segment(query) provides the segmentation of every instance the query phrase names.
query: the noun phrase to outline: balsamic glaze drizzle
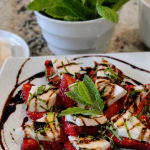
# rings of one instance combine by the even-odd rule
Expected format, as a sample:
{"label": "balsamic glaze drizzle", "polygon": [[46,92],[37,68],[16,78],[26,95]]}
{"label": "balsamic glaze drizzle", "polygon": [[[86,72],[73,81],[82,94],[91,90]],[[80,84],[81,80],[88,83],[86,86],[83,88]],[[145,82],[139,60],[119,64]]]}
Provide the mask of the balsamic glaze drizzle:
{"label": "balsamic glaze drizzle", "polygon": [[[30,77],[19,83],[18,83],[20,75],[24,66],[26,63],[26,62],[30,60],[30,58],[28,58],[22,65],[18,72],[16,79],[16,83],[13,90],[12,90],[8,96],[8,97],[3,108],[1,117],[0,122],[0,144],[3,150],[5,150],[4,143],[3,145],[2,138],[2,131],[3,133],[3,137],[5,142],[4,133],[4,132],[3,128],[5,123],[9,117],[16,109],[16,105],[18,104],[22,104],[24,102],[20,96],[21,92],[20,90],[13,98],[13,96],[17,88],[21,85],[27,81],[29,83],[36,78],[40,78],[44,77],[45,73],[44,71],[36,74]],[[110,56],[100,55],[89,55],[87,56],[83,56],[72,59],[72,60],[76,60],[81,58],[94,57],[104,57],[112,59],[128,65],[135,69],[145,72],[150,73],[150,71],[140,68],[129,63],[124,61]],[[130,78],[132,81],[139,85],[141,85],[143,84],[139,82],[131,78]],[[24,119],[22,126],[24,126],[25,122],[29,119],[25,118]],[[86,70],[88,73],[90,70],[90,68],[87,67]],[[83,67],[82,70],[84,70]]]}
{"label": "balsamic glaze drizzle", "polygon": [[[30,58],[28,58],[22,65],[19,70],[16,78],[16,83],[13,89],[8,96],[8,97],[5,103],[3,108],[1,117],[0,122],[0,144],[2,149],[5,150],[4,143],[3,145],[2,138],[2,130],[3,132],[3,139],[4,137],[4,133],[3,128],[5,123],[9,117],[14,111],[15,113],[16,107],[17,104],[21,104],[24,103],[24,102],[21,96],[21,91],[20,91],[14,96],[13,96],[17,88],[25,82],[28,81],[28,83],[29,83],[36,78],[40,78],[44,77],[45,73],[43,72],[38,73],[34,75],[19,83],[18,83],[20,75],[24,66],[26,63],[26,62],[30,60]],[[4,140],[5,142],[5,139]]]}

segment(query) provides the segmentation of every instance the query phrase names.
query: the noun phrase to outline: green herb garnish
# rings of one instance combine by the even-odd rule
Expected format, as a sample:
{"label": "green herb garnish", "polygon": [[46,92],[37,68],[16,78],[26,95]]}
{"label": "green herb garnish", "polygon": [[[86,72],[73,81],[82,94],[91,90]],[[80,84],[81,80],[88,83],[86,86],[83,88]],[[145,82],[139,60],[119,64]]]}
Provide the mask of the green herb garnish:
{"label": "green herb garnish", "polygon": [[129,138],[131,141],[132,138],[130,133],[125,119],[124,120],[124,124]]}
{"label": "green herb garnish", "polygon": [[69,73],[67,69],[66,68],[66,67],[63,62],[62,60],[61,63],[63,67],[67,74],[68,73]]}
{"label": "green herb garnish", "polygon": [[28,105],[33,98],[36,94],[36,92],[33,93],[35,94],[29,93],[30,97],[25,105],[25,107],[26,109]]}
{"label": "green herb garnish", "polygon": [[69,108],[65,110],[62,111],[60,115],[58,115],[58,117],[62,117],[66,115],[73,115],[82,114],[86,116],[87,114],[87,116],[95,114],[93,115],[98,115],[103,113],[100,111],[90,110],[86,110],[82,108],[78,107],[72,107],[74,108]]}
{"label": "green herb garnish", "polygon": [[56,60],[52,63],[55,64],[56,63],[58,59],[54,59]]}

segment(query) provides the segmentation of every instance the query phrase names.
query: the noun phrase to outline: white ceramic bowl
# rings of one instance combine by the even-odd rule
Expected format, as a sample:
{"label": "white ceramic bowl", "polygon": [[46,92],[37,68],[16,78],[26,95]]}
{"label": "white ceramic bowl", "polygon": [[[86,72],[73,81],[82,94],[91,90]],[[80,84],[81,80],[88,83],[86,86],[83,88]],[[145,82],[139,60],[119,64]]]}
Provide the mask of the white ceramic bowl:
{"label": "white ceramic bowl", "polygon": [[143,42],[144,42],[146,46],[150,48],[150,0],[139,0],[139,32]]}
{"label": "white ceramic bowl", "polygon": [[38,23],[42,29],[42,31],[43,35],[47,42],[49,48],[54,54],[59,55],[71,54],[94,53],[102,53],[106,51],[108,47],[110,39],[112,38],[114,31],[115,24],[108,21],[102,18],[88,21],[86,21],[70,22],[52,19],[47,17],[43,15],[38,12],[35,12]]}

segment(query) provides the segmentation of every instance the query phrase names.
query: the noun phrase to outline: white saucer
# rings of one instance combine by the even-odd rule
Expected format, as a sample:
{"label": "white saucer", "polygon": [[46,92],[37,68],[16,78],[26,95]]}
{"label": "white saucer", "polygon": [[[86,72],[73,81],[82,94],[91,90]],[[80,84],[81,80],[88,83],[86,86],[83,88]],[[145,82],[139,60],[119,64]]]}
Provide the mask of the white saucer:
{"label": "white saucer", "polygon": [[29,48],[27,44],[22,38],[15,34],[2,30],[0,30],[0,38],[4,40],[9,42],[12,46],[12,48],[11,53],[12,57],[28,57],[30,56],[30,52]]}

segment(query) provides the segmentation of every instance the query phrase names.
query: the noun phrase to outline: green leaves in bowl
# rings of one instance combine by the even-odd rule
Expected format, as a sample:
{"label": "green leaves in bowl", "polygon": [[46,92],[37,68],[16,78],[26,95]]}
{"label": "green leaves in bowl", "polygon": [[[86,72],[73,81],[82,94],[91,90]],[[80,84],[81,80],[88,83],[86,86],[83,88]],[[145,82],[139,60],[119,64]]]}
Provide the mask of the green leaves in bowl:
{"label": "green leaves in bowl", "polygon": [[41,12],[42,14],[46,14],[46,16],[48,16],[52,18],[68,21],[84,21],[91,20],[103,17],[103,18],[114,23],[118,23],[119,18],[117,12],[125,3],[129,1],[130,0],[34,0],[28,5],[28,9],[31,10]]}

